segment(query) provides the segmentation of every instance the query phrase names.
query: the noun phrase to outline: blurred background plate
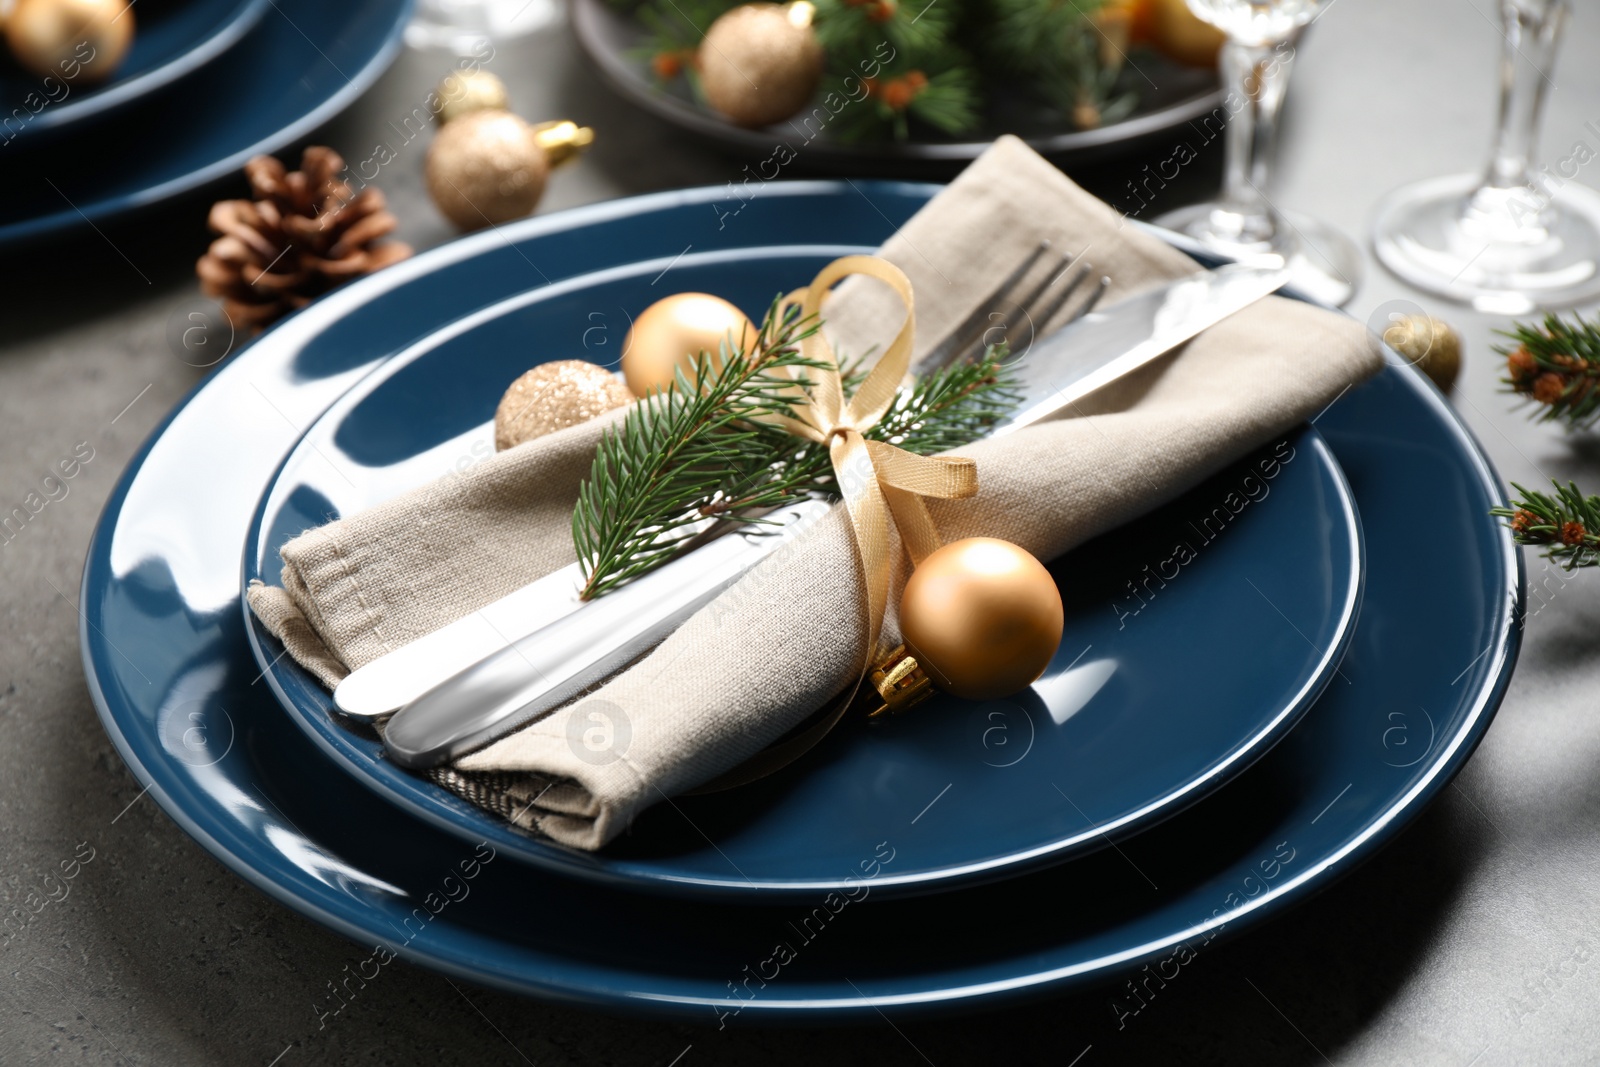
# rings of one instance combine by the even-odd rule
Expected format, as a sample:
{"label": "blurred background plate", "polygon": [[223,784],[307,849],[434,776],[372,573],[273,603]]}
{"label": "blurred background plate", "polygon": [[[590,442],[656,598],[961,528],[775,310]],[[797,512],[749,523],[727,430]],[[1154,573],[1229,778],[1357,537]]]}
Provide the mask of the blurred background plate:
{"label": "blurred background plate", "polygon": [[136,8],[137,25],[129,52],[110,80],[94,86],[54,77],[53,84],[19,66],[4,48],[0,48],[0,112],[14,120],[0,132],[32,136],[48,129],[55,129],[129,105],[195,71],[224,53],[258,23],[272,0],[143,0]]}
{"label": "blurred background plate", "polygon": [[273,152],[310,133],[359,97],[398,54],[413,0],[363,0],[328,4],[315,0],[274,0],[272,14],[227,57],[178,84],[136,115],[96,124],[93,137],[53,138],[31,146],[19,140],[0,172],[0,249],[150,206],[236,172],[254,155]]}
{"label": "blurred background plate", "polygon": [[660,88],[633,51],[645,39],[642,29],[629,14],[615,9],[605,0],[571,0],[570,20],[578,42],[604,80],[626,100],[706,142],[744,158],[766,159],[780,141],[800,150],[790,167],[806,172],[936,179],[952,177],[1003,133],[1014,133],[1063,169],[1101,162],[1170,140],[1170,133],[1216,110],[1224,99],[1215,71],[1184,66],[1155,55],[1140,54],[1140,105],[1129,118],[1094,130],[1074,130],[1061,121],[1045,119],[1020,100],[1000,97],[986,113],[985,125],[960,139],[848,144],[821,134],[809,141],[789,123],[756,130],[737,127],[697,102],[680,79],[671,89]]}

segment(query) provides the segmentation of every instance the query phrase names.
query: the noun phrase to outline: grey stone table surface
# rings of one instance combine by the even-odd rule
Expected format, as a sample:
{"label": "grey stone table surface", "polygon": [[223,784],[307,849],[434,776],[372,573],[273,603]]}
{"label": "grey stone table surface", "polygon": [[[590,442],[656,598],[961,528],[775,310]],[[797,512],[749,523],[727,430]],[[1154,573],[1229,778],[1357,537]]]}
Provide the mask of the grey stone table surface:
{"label": "grey stone table surface", "polygon": [[[0,901],[89,840],[98,851],[68,896],[0,946],[0,1065],[64,1061],[113,1064],[485,1063],[695,1065],[715,1063],[1252,1063],[1560,1064],[1600,1062],[1600,700],[1600,576],[1563,577],[1530,558],[1531,604],[1521,662],[1498,718],[1465,772],[1413,825],[1371,862],[1295,911],[1202,957],[1119,1032],[1102,995],[1076,996],[988,1014],[896,1020],[814,1031],[707,1027],[620,1018],[516,998],[397,963],[323,1028],[312,1006],[328,978],[365,951],[271,901],[217,864],[145,796],[97,724],[80,669],[74,601],[89,533],[118,473],[148,432],[203,374],[176,358],[165,337],[168,316],[196,293],[191,264],[205,246],[205,197],[188,199],[145,219],[0,259],[0,510],[7,511],[82,442],[94,453],[69,490],[0,550]],[[1274,200],[1364,236],[1376,200],[1397,183],[1477,166],[1487,150],[1499,40],[1492,0],[1336,0],[1305,42],[1295,74]],[[528,118],[573,117],[600,130],[594,152],[553,178],[541,212],[651,190],[738,180],[740,163],[693,145],[614,98],[584,65],[561,22],[501,45],[492,63]],[[1492,332],[1506,321],[1443,305],[1401,286],[1370,262],[1350,311],[1363,320],[1391,299],[1409,299],[1457,324],[1467,340],[1466,369],[1453,401],[1507,479],[1572,478],[1600,488],[1600,447],[1526,420],[1498,390]],[[1543,159],[1560,160],[1600,116],[1600,8],[1577,4],[1543,137]],[[451,62],[443,53],[407,52],[371,92],[314,138],[359,159],[414,107]],[[406,240],[427,248],[453,236],[422,193],[420,140],[382,171]],[[1214,190],[1219,163],[1209,148],[1148,209],[1176,207]],[[1125,208],[1126,179],[1167,151],[1074,175]],[[1409,514],[1418,552],[1452,532]]]}

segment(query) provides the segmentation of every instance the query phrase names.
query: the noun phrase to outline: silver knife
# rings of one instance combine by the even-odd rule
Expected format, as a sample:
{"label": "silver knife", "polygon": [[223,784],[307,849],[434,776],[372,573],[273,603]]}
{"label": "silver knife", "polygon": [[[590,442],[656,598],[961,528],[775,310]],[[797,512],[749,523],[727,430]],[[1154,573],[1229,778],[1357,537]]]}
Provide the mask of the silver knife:
{"label": "silver knife", "polygon": [[[394,709],[393,701],[414,693],[390,718],[383,737],[390,756],[400,765],[416,768],[436,766],[488,744],[578,696],[660,642],[689,617],[831,508],[829,501],[811,500],[778,511],[765,522],[710,542],[607,595],[585,604],[577,600],[579,573],[575,566],[537,581],[483,611],[397,650],[351,674],[334,694],[342,711],[353,705],[376,717]],[[1046,419],[1281,287],[1286,279],[1284,271],[1236,265],[1192,275],[1086,316],[1036,344],[1012,364],[1012,378],[1023,398],[1018,410],[989,434],[997,437]],[[461,665],[474,648],[478,655]]]}

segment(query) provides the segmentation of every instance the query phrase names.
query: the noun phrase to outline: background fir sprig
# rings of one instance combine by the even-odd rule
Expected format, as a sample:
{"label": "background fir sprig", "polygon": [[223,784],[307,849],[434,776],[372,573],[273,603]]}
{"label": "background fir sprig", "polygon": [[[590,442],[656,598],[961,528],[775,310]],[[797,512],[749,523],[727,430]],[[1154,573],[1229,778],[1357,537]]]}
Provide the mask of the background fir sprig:
{"label": "background fir sprig", "polygon": [[1512,330],[1501,333],[1515,343],[1496,349],[1507,358],[1507,377],[1502,380],[1509,390],[1527,397],[1537,405],[1536,418],[1540,421],[1560,421],[1573,430],[1590,430],[1600,418],[1600,323],[1575,316],[1571,321],[1551,313],[1540,323],[1516,323]]}
{"label": "background fir sprig", "polygon": [[1554,495],[1533,491],[1513,482],[1518,495],[1511,507],[1493,509],[1491,514],[1505,518],[1518,544],[1544,548],[1543,556],[1562,563],[1568,570],[1600,564],[1600,496],[1584,495],[1573,482],[1564,486],[1553,482]]}
{"label": "background fir sprig", "polygon": [[[700,536],[709,520],[741,523],[759,520],[764,513],[811,496],[835,496],[837,490],[827,447],[797,438],[761,418],[771,414],[795,415],[798,389],[810,386],[804,371],[815,366],[800,355],[798,341],[817,328],[815,322],[801,322],[793,310],[781,319],[774,304],[749,351],[724,351],[720,366],[703,352],[697,362],[697,385],[681,372],[673,389],[645,400],[603,438],[573,516],[574,543],[585,573],[584,599],[598,597],[667,561]],[[902,390],[891,409],[867,435],[923,455],[943,451],[974,441],[1014,409],[1021,399],[1003,373],[1004,349],[990,349],[980,360],[948,366]],[[847,392],[860,382],[859,372],[845,374]]]}
{"label": "background fir sprig", "polygon": [[[1120,121],[1138,106],[1137,86],[1123,76],[1123,42],[1103,24],[1107,10],[1127,7],[1118,0],[815,0],[814,26],[828,64],[818,98],[833,93],[853,99],[828,126],[829,136],[847,142],[910,138],[920,133],[955,137],[976,130],[994,94],[1025,95],[1074,127],[1085,129]],[[684,76],[696,96],[699,90],[692,59],[702,33],[720,16],[742,0],[611,0],[616,6],[632,12],[646,32],[635,54],[663,84]],[[858,99],[854,88],[870,70],[865,96]]]}

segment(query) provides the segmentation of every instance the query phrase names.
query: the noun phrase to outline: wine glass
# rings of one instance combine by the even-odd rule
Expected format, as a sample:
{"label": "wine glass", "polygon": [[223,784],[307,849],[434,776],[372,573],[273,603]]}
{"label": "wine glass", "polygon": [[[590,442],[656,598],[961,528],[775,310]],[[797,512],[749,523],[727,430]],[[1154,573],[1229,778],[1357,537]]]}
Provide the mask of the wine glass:
{"label": "wine glass", "polygon": [[1288,266],[1293,284],[1309,295],[1333,305],[1344,305],[1353,295],[1361,273],[1361,252],[1347,237],[1322,222],[1281,213],[1267,196],[1269,169],[1280,111],[1300,31],[1316,18],[1328,0],[1186,0],[1193,13],[1227,35],[1219,60],[1222,82],[1228,90],[1223,106],[1202,122],[1226,122],[1226,158],[1223,191],[1219,200],[1171,212],[1156,220],[1158,224],[1183,233],[1221,253],[1253,264]]}
{"label": "wine glass", "polygon": [[555,0],[418,0],[413,18],[406,28],[406,43],[414,48],[436,48],[448,50],[464,56],[480,54],[488,41],[514,38],[534,31],[556,21],[560,14]]}
{"label": "wine glass", "polygon": [[1600,297],[1600,194],[1572,180],[1600,147],[1592,122],[1571,154],[1551,166],[1534,169],[1532,155],[1559,39],[1568,11],[1568,0],[1500,0],[1504,44],[1501,62],[1501,106],[1487,170],[1426,180],[1394,191],[1380,204],[1374,224],[1374,249],[1380,261],[1397,276],[1419,288],[1491,313],[1517,315],[1542,307],[1567,306]]}

